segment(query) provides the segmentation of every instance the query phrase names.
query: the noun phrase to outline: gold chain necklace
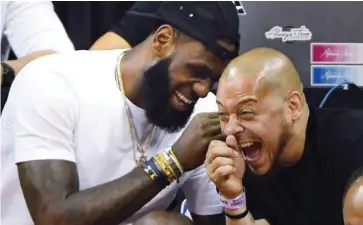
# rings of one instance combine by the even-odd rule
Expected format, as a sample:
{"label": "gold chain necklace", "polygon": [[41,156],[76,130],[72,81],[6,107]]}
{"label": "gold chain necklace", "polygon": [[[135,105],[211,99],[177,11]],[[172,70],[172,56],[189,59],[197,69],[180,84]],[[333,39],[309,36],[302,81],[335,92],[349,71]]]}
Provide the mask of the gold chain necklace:
{"label": "gold chain necklace", "polygon": [[[144,145],[141,145],[138,137],[136,131],[129,106],[127,103],[127,101],[124,87],[123,78],[120,68],[122,61],[123,57],[122,56],[126,53],[122,53],[118,58],[117,63],[115,75],[116,82],[119,89],[121,90],[123,97],[125,109],[128,118],[130,131],[133,141],[134,148],[133,151],[134,155],[134,159],[137,165],[138,166],[139,166],[147,160],[146,152],[150,147],[151,142],[152,142],[156,128],[155,124],[152,129],[152,130],[143,144]],[[142,154],[138,160],[136,156],[135,146],[136,144],[136,150]]]}

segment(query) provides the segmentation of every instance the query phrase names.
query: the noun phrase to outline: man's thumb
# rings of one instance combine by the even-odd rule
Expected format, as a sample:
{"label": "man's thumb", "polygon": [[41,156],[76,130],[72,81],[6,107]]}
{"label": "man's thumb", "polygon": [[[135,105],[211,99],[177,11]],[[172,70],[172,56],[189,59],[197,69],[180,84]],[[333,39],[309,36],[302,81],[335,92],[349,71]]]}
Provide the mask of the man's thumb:
{"label": "man's thumb", "polygon": [[237,151],[239,152],[239,148],[236,138],[232,135],[228,135],[230,136],[227,136],[226,140],[226,144],[231,148],[232,148]]}

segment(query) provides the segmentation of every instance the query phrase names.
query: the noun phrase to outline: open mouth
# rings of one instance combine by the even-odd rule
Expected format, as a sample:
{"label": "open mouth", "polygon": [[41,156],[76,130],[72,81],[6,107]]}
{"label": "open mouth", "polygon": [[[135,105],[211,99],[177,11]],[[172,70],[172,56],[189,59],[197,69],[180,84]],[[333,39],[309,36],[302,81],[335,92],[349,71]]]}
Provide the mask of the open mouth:
{"label": "open mouth", "polygon": [[241,148],[246,160],[249,162],[253,162],[258,160],[262,154],[262,146],[261,142],[255,141],[245,141],[240,144]]}
{"label": "open mouth", "polygon": [[175,95],[177,96],[178,100],[185,104],[191,104],[193,101],[189,99],[182,94],[178,91],[175,91]]}

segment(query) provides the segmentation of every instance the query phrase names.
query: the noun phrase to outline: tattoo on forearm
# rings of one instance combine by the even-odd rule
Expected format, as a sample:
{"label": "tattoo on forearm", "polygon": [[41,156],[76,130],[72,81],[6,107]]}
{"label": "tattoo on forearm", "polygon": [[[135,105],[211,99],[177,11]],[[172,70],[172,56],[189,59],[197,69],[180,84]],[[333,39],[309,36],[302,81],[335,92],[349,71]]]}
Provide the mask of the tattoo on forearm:
{"label": "tattoo on forearm", "polygon": [[115,225],[120,223],[129,217],[142,207],[164,188],[153,182],[144,172],[141,168],[137,168],[123,177],[101,185],[81,191],[79,191],[78,175],[75,163],[58,160],[42,160],[22,163],[18,164],[18,169],[21,186],[26,200],[29,211],[36,225],[37,224],[55,224],[59,225],[68,224],[76,225],[81,224],[90,224],[94,225],[101,224]]}

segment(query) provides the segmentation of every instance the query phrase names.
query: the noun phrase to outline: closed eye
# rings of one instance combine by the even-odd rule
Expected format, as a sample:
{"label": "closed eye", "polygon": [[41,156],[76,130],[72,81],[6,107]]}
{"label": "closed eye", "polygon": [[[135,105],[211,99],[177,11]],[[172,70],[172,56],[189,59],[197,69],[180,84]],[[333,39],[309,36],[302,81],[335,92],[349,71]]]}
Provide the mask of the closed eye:
{"label": "closed eye", "polygon": [[239,115],[243,118],[247,119],[251,119],[255,114],[255,112],[251,110],[243,110],[239,112]]}
{"label": "closed eye", "polygon": [[204,80],[209,78],[213,82],[219,81],[218,80],[218,76],[215,76],[213,72],[210,68],[205,65],[198,65],[188,64],[188,68],[192,76],[196,78],[202,79]]}
{"label": "closed eye", "polygon": [[253,111],[242,111],[238,114],[243,115],[254,114]]}
{"label": "closed eye", "polygon": [[223,112],[219,112],[219,114],[218,112],[219,116],[228,116],[228,114]]}

